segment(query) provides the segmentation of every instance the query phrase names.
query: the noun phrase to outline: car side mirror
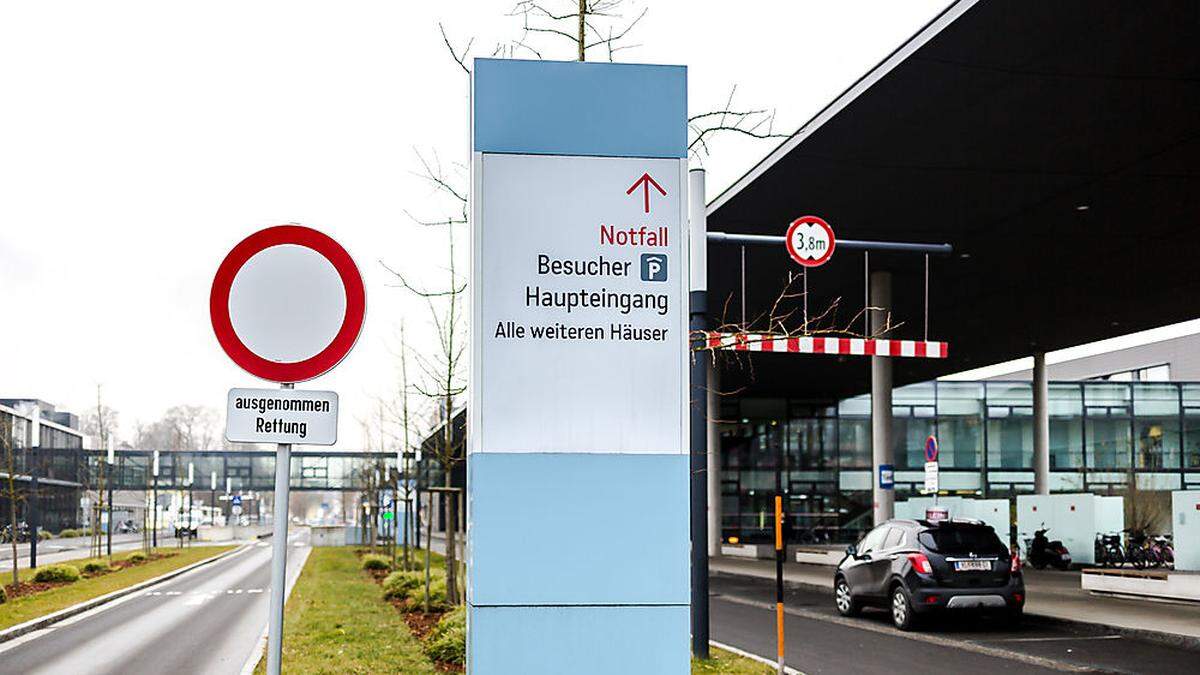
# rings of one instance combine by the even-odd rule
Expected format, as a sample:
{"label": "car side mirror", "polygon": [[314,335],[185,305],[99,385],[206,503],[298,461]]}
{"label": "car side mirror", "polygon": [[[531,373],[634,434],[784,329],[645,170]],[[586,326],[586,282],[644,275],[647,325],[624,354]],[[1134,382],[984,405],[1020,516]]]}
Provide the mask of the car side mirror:
{"label": "car side mirror", "polygon": [[856,545],[850,544],[846,549],[846,553],[850,558],[857,559],[858,557],[858,551]]}

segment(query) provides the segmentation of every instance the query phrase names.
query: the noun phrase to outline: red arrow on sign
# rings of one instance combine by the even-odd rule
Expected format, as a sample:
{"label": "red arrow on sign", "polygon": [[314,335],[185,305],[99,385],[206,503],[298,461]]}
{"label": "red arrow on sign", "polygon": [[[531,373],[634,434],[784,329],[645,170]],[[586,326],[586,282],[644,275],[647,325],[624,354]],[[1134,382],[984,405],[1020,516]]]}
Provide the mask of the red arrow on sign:
{"label": "red arrow on sign", "polygon": [[650,187],[652,186],[663,196],[667,195],[666,191],[647,173],[643,173],[641,177],[634,182],[627,191],[627,195],[632,194],[640,185],[643,189],[644,193],[644,207],[645,213],[650,213],[650,200],[649,202]]}

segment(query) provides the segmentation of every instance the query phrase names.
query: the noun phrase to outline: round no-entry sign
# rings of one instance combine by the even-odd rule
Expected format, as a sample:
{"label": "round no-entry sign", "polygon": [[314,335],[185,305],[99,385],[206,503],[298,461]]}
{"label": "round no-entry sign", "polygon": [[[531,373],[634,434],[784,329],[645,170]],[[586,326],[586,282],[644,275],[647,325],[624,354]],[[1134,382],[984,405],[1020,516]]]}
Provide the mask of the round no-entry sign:
{"label": "round no-entry sign", "polygon": [[258,231],[237,244],[224,259],[216,273],[210,295],[210,315],[216,338],[228,356],[245,371],[267,380],[290,383],[306,381],[327,372],[339,363],[353,346],[361,330],[365,308],[365,293],[360,273],[347,251],[329,236],[310,228],[296,225],[282,225]]}
{"label": "round no-entry sign", "polygon": [[836,245],[834,233],[829,224],[818,216],[804,216],[793,221],[786,232],[786,245],[789,255],[799,264],[806,267],[817,267],[828,261],[832,254]]}
{"label": "round no-entry sign", "polygon": [[927,437],[925,444],[925,457],[927,462],[936,462],[938,458],[939,448],[937,440],[935,436],[931,435]]}

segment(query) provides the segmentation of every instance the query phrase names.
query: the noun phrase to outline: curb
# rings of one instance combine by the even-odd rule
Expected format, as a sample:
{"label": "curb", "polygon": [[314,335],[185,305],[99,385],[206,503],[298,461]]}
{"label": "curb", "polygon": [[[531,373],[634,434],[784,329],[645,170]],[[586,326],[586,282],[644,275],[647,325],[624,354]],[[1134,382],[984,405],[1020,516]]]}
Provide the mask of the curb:
{"label": "curb", "polygon": [[[743,657],[768,666],[774,667],[778,666],[777,662],[723,643],[709,639],[709,645],[731,653],[738,656]],[[788,675],[804,675],[806,674],[790,666],[784,665],[784,672]]]}
{"label": "curb", "polygon": [[169,572],[126,588],[117,590],[9,628],[0,632],[0,644],[54,624],[138,591],[169,580],[197,568],[231,556],[246,550],[248,546],[240,546],[234,549]]}
{"label": "curb", "polygon": [[[268,645],[270,617],[254,647],[244,663],[239,675],[252,675],[256,669],[258,664],[263,658]],[[312,546],[305,548],[304,559],[298,563],[296,575],[289,582],[285,580],[286,584],[284,598],[285,611],[287,601],[305,566],[308,558],[312,550]]]}
{"label": "curb", "polygon": [[[1065,627],[1083,628],[1092,630],[1103,629],[1125,637],[1139,639],[1172,647],[1182,648],[1191,651],[1200,651],[1200,637],[1186,635],[1148,629],[1117,626],[1030,612],[1027,608],[1025,612],[1025,620],[1048,625],[1057,625]],[[827,592],[832,590],[831,586],[784,579],[784,585],[812,591]],[[762,579],[768,579],[762,576],[719,570],[715,574]]]}

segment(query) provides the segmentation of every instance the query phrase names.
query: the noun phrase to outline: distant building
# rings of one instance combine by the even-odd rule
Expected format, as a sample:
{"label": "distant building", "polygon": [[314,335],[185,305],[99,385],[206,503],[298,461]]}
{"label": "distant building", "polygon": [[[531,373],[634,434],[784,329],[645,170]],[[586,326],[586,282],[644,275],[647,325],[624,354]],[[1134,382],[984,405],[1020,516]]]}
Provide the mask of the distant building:
{"label": "distant building", "polygon": [[[78,415],[57,410],[55,406],[39,399],[23,398],[0,399],[0,433],[9,441],[14,452],[13,477],[25,499],[17,504],[17,519],[28,521],[29,498],[36,499],[40,514],[39,522],[42,528],[56,532],[66,528],[78,527],[80,522],[80,499],[84,488],[81,478],[86,472],[86,460],[83,453],[84,435],[80,430]],[[7,498],[0,497],[0,523],[9,523],[12,506]],[[31,470],[36,467],[39,481],[38,494],[31,495]],[[0,456],[0,479],[8,480],[8,469],[6,458]],[[37,439],[33,438],[35,425],[39,430]]]}

